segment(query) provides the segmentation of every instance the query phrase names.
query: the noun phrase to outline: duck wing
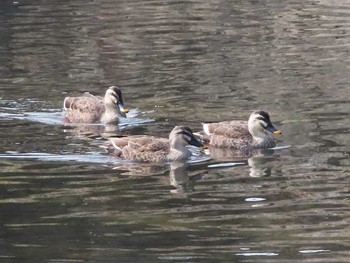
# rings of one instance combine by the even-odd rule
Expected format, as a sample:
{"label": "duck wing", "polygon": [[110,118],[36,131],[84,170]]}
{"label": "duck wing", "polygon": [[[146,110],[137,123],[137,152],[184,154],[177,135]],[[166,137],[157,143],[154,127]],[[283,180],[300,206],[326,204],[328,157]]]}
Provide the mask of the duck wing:
{"label": "duck wing", "polygon": [[64,108],[67,112],[67,117],[70,122],[74,122],[85,123],[94,122],[98,121],[104,112],[105,111],[105,107],[102,100],[97,97],[93,96],[81,96],[79,97],[66,97],[64,101]]}
{"label": "duck wing", "polygon": [[245,121],[223,121],[225,122],[211,123],[207,123],[203,124],[203,128],[206,134],[210,135],[211,136],[221,136],[229,138],[237,138],[243,136],[250,135],[248,128],[248,123]]}
{"label": "duck wing", "polygon": [[169,145],[169,140],[165,138],[156,137],[152,136],[145,136],[137,138],[132,138],[128,143],[128,147],[134,150],[141,152],[151,152],[164,151],[168,151],[170,146]]}
{"label": "duck wing", "polygon": [[169,151],[170,146],[169,139],[150,136],[129,136],[119,140],[119,138],[113,139],[113,143],[117,144],[120,146],[114,145],[120,148],[121,152],[120,156],[128,160],[130,160],[158,162],[166,158]]}
{"label": "duck wing", "polygon": [[128,148],[131,150],[141,152],[151,151],[152,152],[158,151],[169,150],[169,140],[165,138],[151,136],[139,135],[133,135],[135,136],[119,137],[111,138],[109,139],[112,144],[115,148],[122,149]]}

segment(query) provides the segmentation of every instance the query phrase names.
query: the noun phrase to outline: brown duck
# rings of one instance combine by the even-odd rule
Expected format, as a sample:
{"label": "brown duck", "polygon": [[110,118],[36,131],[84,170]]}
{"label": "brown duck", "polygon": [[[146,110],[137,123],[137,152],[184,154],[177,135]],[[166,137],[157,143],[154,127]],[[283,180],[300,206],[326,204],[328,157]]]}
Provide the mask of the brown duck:
{"label": "brown duck", "polygon": [[275,128],[270,120],[270,115],[266,112],[258,110],[260,111],[254,111],[250,116],[248,121],[226,121],[215,123],[203,123],[204,138],[209,141],[209,145],[217,147],[245,150],[262,149],[275,147],[276,145],[275,140],[267,133],[270,132],[276,134],[281,134],[281,131]]}
{"label": "brown duck", "polygon": [[78,97],[65,97],[63,108],[67,111],[66,118],[65,118],[67,122],[78,123],[95,123],[100,122],[108,124],[118,124],[118,117],[126,117],[126,113],[128,112],[128,109],[124,108],[122,94],[120,89],[116,86],[110,86],[107,90],[105,94],[104,98],[100,96],[95,96],[88,93]]}
{"label": "brown duck", "polygon": [[194,136],[190,128],[183,126],[176,126],[169,135],[169,139],[165,138],[143,135],[138,135],[119,138],[111,138],[109,139],[113,146],[113,154],[128,160],[131,160],[147,162],[168,162],[186,160],[192,155],[191,151],[185,146],[192,145],[199,147],[203,146]]}

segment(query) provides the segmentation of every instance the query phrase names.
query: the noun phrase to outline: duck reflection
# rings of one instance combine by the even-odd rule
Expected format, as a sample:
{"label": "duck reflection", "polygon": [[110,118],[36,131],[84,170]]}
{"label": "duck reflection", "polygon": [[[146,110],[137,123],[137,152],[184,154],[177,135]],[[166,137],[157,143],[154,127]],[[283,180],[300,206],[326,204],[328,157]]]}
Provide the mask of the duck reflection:
{"label": "duck reflection", "polygon": [[188,174],[187,167],[186,163],[182,162],[175,162],[170,164],[169,179],[170,177],[170,184],[176,188],[176,189],[171,190],[172,193],[181,193],[194,191],[194,186],[193,182],[191,182],[189,177]]}
{"label": "duck reflection", "polygon": [[249,175],[252,177],[267,177],[271,176],[272,172],[272,162],[271,164],[272,157],[262,156],[253,156],[255,157],[251,157],[247,160],[249,167],[249,171],[250,169]]}
{"label": "duck reflection", "polygon": [[[202,178],[208,171],[205,163],[198,165],[194,165],[181,161],[173,162],[166,164],[142,163],[135,163],[122,161],[117,165],[112,168],[119,171],[121,175],[142,177],[153,176],[161,175],[160,180],[162,185],[171,183],[169,184],[175,188],[170,190],[171,193],[182,194],[190,193],[194,191],[195,182],[202,179]],[[169,172],[169,180],[164,180],[164,176]]]}
{"label": "duck reflection", "polygon": [[192,192],[195,190],[194,186],[196,181],[200,180],[207,171],[208,170],[195,170],[194,172],[190,172],[189,170],[189,166],[187,163],[183,162],[172,162],[170,165],[169,177],[170,179],[170,184],[176,188],[176,189],[171,190],[171,193],[187,193]]}
{"label": "duck reflection", "polygon": [[111,124],[75,124],[73,125],[66,125],[64,128],[64,132],[73,136],[79,137],[83,137],[92,139],[101,138],[108,139],[114,137],[126,136],[130,135],[144,132],[145,128],[138,126],[131,126],[126,129],[120,129],[117,125]]}
{"label": "duck reflection", "polygon": [[69,125],[65,126],[64,132],[67,133],[71,134],[73,136],[81,136],[89,138],[97,138],[99,137],[108,138],[119,135],[122,133],[119,129],[118,126],[109,124],[105,125],[97,124],[78,124],[76,125]]}
{"label": "duck reflection", "polygon": [[240,166],[249,165],[249,175],[252,177],[268,177],[272,175],[272,171],[276,172],[280,175],[280,171],[274,167],[273,161],[277,158],[274,150],[268,149],[257,149],[248,151],[236,150],[225,148],[209,147],[210,156],[215,160],[220,163],[210,166],[214,168],[227,167],[231,164],[234,166]]}
{"label": "duck reflection", "polygon": [[159,164],[141,163],[137,163],[121,161],[118,165],[115,165],[112,169],[120,171],[122,175],[140,177],[149,176],[162,175],[167,172],[167,168],[163,165]]}

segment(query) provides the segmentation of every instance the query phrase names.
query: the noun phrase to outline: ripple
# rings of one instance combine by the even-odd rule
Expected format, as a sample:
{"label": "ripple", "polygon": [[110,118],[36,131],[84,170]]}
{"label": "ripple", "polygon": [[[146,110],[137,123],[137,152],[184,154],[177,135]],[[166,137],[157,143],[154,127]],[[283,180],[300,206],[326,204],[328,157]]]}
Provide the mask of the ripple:
{"label": "ripple", "polygon": [[249,257],[256,256],[276,256],[280,255],[278,253],[268,252],[258,252],[260,253],[256,252],[255,253],[253,252],[247,252],[245,253],[237,253],[234,255],[245,256]]}
{"label": "ripple", "polygon": [[59,155],[47,153],[29,153],[8,152],[5,154],[0,154],[0,158],[13,159],[28,159],[28,160],[32,159],[44,161],[58,161],[62,162],[73,161],[79,162],[98,163],[109,163],[113,162],[106,156],[99,153],[93,153],[81,155],[73,154],[69,154]]}
{"label": "ripple", "polygon": [[[5,3],[1,10],[0,75],[1,162],[0,183],[3,246],[0,247],[0,257],[6,261],[41,262],[151,262],[163,261],[218,262],[256,261],[261,262],[349,262],[350,254],[348,247],[349,189],[349,130],[348,125],[350,89],[349,66],[349,4],[347,0],[327,1],[207,1],[193,0],[111,1],[64,1],[21,1],[17,4]],[[135,164],[113,158],[97,151],[106,138],[99,134],[61,123],[63,97],[67,94],[88,92],[99,95],[108,84],[117,82],[124,90],[126,104],[135,107],[120,124],[123,134],[149,134],[166,137],[175,124],[184,124],[199,130],[201,121],[246,119],[253,109],[266,109],[283,133],[277,145],[293,145],[287,151],[273,151],[272,157],[241,159],[224,153],[226,162],[212,163],[198,154],[179,170],[168,164]]]}
{"label": "ripple", "polygon": [[250,198],[246,198],[245,201],[248,202],[259,202],[264,201],[267,199],[265,198],[256,197],[252,197]]}
{"label": "ripple", "polygon": [[309,250],[301,250],[298,252],[305,254],[321,253],[327,252],[331,252],[331,250],[317,249],[311,249]]}
{"label": "ripple", "polygon": [[[60,125],[79,126],[79,124],[66,124],[63,120],[64,115],[64,111],[57,109],[43,109],[46,111],[34,112],[29,112],[27,108],[33,107],[34,102],[39,104],[40,106],[36,105],[36,107],[44,107],[45,103],[40,101],[35,101],[28,99],[25,104],[14,101],[1,101],[2,104],[8,104],[12,106],[10,107],[4,106],[0,107],[0,118],[9,119],[25,120],[42,123],[50,125]],[[139,118],[138,115],[147,115],[147,112],[141,112],[137,109],[131,109],[127,114],[127,118],[120,118],[120,122],[119,126],[122,127],[132,126],[145,124],[149,123],[154,122],[154,119],[148,118]],[[89,124],[92,126],[100,125],[102,124]],[[87,123],[83,125],[88,125]]]}

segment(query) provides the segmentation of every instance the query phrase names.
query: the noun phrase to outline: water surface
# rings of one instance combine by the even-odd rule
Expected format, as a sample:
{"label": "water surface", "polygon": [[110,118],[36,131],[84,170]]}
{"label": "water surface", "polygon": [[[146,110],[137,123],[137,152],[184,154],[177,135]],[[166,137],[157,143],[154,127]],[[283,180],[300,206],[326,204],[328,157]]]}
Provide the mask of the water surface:
{"label": "water surface", "polygon": [[[23,1],[3,1],[0,6],[0,132],[2,140],[0,148],[0,213],[1,217],[0,258],[2,262],[315,262],[348,262],[349,254],[349,106],[350,5],[345,1],[177,1],[115,1],[109,0]],[[181,164],[152,165],[123,162],[105,154],[102,147],[110,134],[101,125],[72,126],[62,123],[62,103],[65,96],[87,92],[100,95],[113,83],[122,87],[125,105],[132,110],[128,118],[122,121],[117,133],[128,134],[149,134],[166,137],[174,125],[183,124],[199,131],[202,121],[246,119],[253,110],[260,109],[268,111],[274,124],[284,133],[278,139],[278,145],[291,147],[252,156],[218,153],[209,161]]]}

